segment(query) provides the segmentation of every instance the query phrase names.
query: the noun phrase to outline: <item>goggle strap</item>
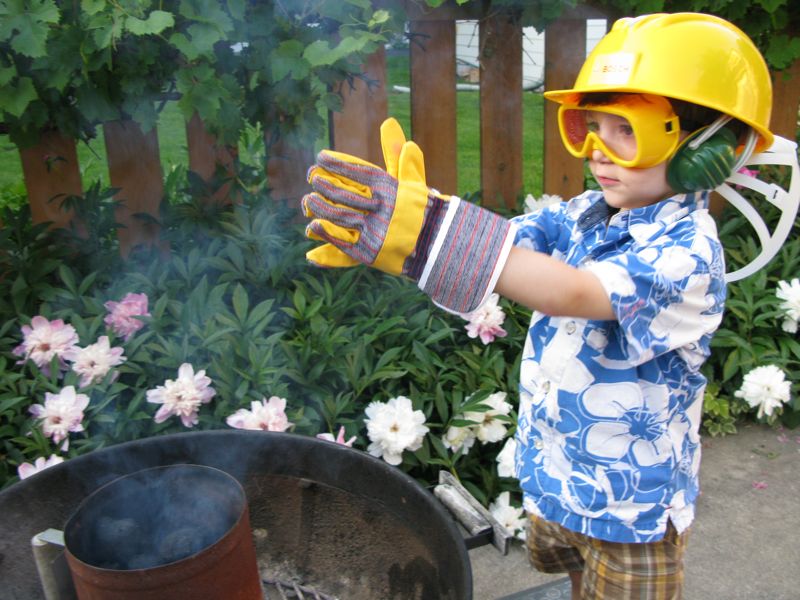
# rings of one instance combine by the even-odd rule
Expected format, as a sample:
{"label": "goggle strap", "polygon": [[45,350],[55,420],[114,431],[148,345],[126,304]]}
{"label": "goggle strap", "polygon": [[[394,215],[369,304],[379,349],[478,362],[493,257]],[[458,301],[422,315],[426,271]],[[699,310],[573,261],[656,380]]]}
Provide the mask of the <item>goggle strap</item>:
{"label": "goggle strap", "polygon": [[696,138],[688,143],[688,148],[695,151],[699,146],[711,137],[711,136],[718,131],[733,118],[725,114],[721,115]]}

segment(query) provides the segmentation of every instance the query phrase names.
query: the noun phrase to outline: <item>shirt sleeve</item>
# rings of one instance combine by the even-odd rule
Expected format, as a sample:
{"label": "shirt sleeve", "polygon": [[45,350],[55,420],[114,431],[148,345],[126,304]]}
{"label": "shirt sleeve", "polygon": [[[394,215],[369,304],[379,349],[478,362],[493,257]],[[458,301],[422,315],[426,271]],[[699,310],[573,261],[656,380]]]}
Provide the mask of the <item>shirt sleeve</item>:
{"label": "shirt sleeve", "polygon": [[514,245],[545,253],[552,254],[568,244],[571,227],[567,222],[566,203],[562,202],[545,207],[540,210],[513,218],[512,221],[517,227]]}
{"label": "shirt sleeve", "polygon": [[636,365],[675,349],[691,369],[698,369],[710,353],[710,340],[721,321],[725,297],[724,262],[721,245],[715,235],[711,235],[702,228],[695,228],[688,218],[689,223],[660,236],[649,244],[639,245],[627,252],[602,260],[588,263],[584,266],[597,276],[609,297],[619,325],[620,346],[626,354],[624,358]]}

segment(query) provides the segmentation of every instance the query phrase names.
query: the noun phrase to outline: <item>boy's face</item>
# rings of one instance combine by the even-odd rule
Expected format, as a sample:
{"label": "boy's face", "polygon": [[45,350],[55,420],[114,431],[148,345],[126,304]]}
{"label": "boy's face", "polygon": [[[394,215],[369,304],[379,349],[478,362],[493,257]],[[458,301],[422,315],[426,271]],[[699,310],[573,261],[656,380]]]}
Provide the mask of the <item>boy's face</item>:
{"label": "boy's face", "polygon": [[[666,174],[668,161],[663,161],[656,165],[648,168],[627,168],[616,164],[596,146],[591,152],[588,160],[591,173],[602,189],[608,205],[622,210],[646,206],[675,195],[667,183]],[[599,137],[610,151],[623,160],[630,160],[636,155],[637,143],[630,123],[623,117],[603,112],[586,110],[586,128]]]}

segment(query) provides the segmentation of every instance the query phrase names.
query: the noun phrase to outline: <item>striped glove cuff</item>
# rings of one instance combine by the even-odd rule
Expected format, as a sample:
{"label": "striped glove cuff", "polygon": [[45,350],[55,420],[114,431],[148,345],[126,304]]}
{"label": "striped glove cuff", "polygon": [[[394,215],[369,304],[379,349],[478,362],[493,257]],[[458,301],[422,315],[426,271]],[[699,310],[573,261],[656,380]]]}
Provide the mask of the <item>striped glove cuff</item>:
{"label": "striped glove cuff", "polygon": [[453,196],[447,204],[447,208],[419,279],[418,286],[440,306],[451,312],[463,314],[471,312],[483,304],[493,290],[513,244],[515,229],[511,222],[501,216]]}

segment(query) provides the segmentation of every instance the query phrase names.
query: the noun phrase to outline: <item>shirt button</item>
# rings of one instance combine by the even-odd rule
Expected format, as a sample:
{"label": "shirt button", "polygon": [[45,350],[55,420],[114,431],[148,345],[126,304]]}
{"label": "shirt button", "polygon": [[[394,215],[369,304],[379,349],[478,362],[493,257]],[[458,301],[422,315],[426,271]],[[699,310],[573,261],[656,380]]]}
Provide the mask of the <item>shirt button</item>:
{"label": "shirt button", "polygon": [[542,384],[542,388],[543,392],[547,393],[550,389],[550,384],[551,386],[549,379]]}
{"label": "shirt button", "polygon": [[566,332],[570,335],[574,333],[576,331],[577,327],[575,322],[574,321],[570,321],[566,324],[565,328]]}
{"label": "shirt button", "polygon": [[541,450],[544,446],[542,439],[538,437],[534,439],[534,446],[537,450]]}

